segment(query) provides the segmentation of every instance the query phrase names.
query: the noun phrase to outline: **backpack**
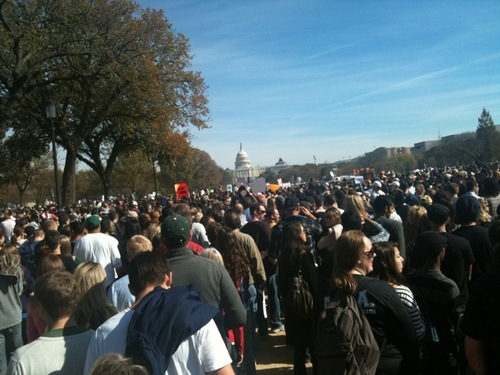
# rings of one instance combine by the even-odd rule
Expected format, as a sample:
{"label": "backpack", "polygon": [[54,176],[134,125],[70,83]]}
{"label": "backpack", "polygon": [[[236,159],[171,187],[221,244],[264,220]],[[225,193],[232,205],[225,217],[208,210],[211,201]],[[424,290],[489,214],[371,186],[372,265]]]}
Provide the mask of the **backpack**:
{"label": "backpack", "polygon": [[313,297],[310,291],[307,282],[303,279],[302,274],[300,268],[296,276],[290,278],[290,287],[287,295],[286,300],[287,305],[298,318],[305,319],[311,319],[313,316]]}
{"label": "backpack", "polygon": [[316,339],[316,347],[319,375],[368,375],[375,374],[379,359],[380,351],[370,325],[358,303],[355,297],[339,291],[332,297],[319,318]]}

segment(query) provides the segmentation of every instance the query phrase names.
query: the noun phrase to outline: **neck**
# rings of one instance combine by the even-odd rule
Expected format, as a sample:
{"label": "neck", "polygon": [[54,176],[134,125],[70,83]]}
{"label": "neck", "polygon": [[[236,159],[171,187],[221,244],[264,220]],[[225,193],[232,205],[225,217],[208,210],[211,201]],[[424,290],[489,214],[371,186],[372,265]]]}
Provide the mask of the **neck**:
{"label": "neck", "polygon": [[359,268],[360,267],[355,267],[350,273],[354,275],[360,275],[365,276],[366,274],[363,269]]}
{"label": "neck", "polygon": [[54,320],[50,319],[46,319],[47,327],[47,332],[53,330],[57,329],[61,329],[76,326],[76,322],[72,316],[70,317],[65,317],[58,319]]}

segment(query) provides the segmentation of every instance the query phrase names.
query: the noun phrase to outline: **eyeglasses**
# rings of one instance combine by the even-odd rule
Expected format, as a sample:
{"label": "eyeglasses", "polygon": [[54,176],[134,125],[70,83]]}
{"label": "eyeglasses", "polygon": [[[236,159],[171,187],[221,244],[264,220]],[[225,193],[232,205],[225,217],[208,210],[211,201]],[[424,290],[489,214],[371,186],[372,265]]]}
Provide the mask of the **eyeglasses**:
{"label": "eyeglasses", "polygon": [[266,213],[265,209],[264,211],[262,210],[258,211],[262,214],[265,214]]}
{"label": "eyeglasses", "polygon": [[370,250],[363,253],[363,255],[364,255],[369,258],[374,258],[376,255],[375,250],[376,249],[372,248]]}

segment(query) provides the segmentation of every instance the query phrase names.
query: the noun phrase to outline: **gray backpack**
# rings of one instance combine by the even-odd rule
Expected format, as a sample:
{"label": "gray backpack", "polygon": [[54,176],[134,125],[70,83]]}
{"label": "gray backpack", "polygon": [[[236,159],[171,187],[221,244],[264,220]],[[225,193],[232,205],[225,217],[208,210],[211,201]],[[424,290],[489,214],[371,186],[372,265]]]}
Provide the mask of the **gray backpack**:
{"label": "gray backpack", "polygon": [[316,347],[319,375],[368,375],[375,374],[379,359],[380,351],[369,323],[360,307],[355,297],[339,291],[332,297],[319,318],[316,339]]}

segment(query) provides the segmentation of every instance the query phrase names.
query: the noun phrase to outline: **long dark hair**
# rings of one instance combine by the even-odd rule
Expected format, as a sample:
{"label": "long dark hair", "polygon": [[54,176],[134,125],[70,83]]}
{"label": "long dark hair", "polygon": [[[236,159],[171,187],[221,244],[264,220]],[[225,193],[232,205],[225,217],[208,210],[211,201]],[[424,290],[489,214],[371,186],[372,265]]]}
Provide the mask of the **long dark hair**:
{"label": "long dark hair", "polygon": [[301,259],[306,250],[305,245],[300,237],[303,228],[299,222],[291,222],[283,226],[282,238],[278,263],[280,270],[287,271],[293,274],[297,273],[301,265]]}
{"label": "long dark hair", "polygon": [[395,261],[395,248],[397,248],[397,244],[390,242],[380,242],[373,244],[373,247],[376,255],[373,262],[373,270],[370,274],[372,277],[398,285],[406,285],[406,281],[403,275],[397,271]]}

